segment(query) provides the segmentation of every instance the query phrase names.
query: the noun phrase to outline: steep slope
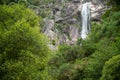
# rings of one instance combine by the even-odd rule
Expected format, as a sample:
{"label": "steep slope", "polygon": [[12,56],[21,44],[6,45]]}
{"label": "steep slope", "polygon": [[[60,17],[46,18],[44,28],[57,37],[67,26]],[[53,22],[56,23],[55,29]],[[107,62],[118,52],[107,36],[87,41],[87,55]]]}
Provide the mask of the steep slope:
{"label": "steep slope", "polygon": [[33,10],[37,12],[35,13],[43,17],[44,19],[43,23],[41,24],[44,25],[42,32],[48,36],[50,40],[50,44],[49,46],[53,49],[57,49],[57,46],[61,44],[62,44],[66,43],[64,44],[72,45],[76,44],[77,40],[82,37],[81,36],[82,22],[81,12],[82,8],[82,4],[87,3],[85,2],[90,2],[91,6],[90,5],[91,13],[91,21],[95,21],[99,22],[101,17],[101,16],[107,8],[104,1],[100,2],[99,0],[97,1],[98,0],[93,0],[91,1],[87,0],[82,2],[81,0],[71,0],[73,1],[66,0],[68,1],[63,0],[59,1],[60,0],[51,0],[53,1],[48,1],[49,3],[46,2],[46,5],[45,2],[43,1],[44,2],[40,2],[38,3],[43,3],[45,4],[40,5],[39,5],[35,8],[34,6]]}

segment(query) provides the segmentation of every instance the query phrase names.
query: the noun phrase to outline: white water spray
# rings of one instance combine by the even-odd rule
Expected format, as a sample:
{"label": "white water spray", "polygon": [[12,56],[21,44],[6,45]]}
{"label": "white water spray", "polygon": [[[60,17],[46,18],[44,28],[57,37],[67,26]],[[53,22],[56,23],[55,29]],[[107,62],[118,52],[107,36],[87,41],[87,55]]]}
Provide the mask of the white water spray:
{"label": "white water spray", "polygon": [[82,18],[82,25],[81,38],[84,39],[86,38],[88,33],[89,33],[90,29],[90,3],[84,3],[82,6],[82,12],[81,10]]}

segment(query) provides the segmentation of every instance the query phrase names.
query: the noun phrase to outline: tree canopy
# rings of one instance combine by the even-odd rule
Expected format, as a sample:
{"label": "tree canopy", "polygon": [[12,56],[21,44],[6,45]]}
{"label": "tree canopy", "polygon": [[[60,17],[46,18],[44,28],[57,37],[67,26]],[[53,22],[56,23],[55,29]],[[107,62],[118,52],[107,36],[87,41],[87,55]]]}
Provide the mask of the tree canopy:
{"label": "tree canopy", "polygon": [[47,62],[47,58],[50,52],[47,46],[47,39],[40,31],[39,23],[40,19],[30,10],[20,5],[17,4],[9,6],[5,5],[0,5],[0,80],[34,80],[38,79],[42,80],[46,80],[47,77],[43,76],[48,74],[45,71],[45,67]]}

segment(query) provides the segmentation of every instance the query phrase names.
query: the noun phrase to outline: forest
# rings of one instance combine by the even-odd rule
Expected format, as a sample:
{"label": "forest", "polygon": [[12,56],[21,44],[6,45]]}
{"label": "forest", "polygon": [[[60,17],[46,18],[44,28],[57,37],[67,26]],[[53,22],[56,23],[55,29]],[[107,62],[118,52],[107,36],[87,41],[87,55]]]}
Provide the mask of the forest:
{"label": "forest", "polygon": [[[69,45],[64,42],[64,43],[58,45],[58,49],[54,50],[51,50],[48,45],[49,44],[55,45],[56,44],[58,40],[54,39],[50,40],[43,32],[43,28],[45,24],[43,19],[47,17],[51,19],[55,18],[50,15],[50,10],[52,10],[50,4],[51,3],[55,4],[55,3],[59,4],[58,0],[0,0],[0,80],[120,80],[120,0],[104,0],[108,2],[104,5],[107,5],[109,8],[102,15],[99,22],[92,21],[90,22],[92,27],[90,33],[88,34],[86,39],[84,39],[78,38],[75,44],[69,44]],[[64,19],[62,25],[60,24],[56,21],[55,28],[56,28],[62,33],[60,34],[65,33],[67,34],[69,39],[71,39],[69,34],[66,33],[63,28],[68,24],[64,23]],[[41,7],[39,8],[39,12],[37,15],[35,12],[36,7]],[[43,5],[48,5],[49,3],[48,9],[47,7]],[[71,0],[64,0],[67,1],[73,1]],[[77,15],[73,16],[76,18]]]}

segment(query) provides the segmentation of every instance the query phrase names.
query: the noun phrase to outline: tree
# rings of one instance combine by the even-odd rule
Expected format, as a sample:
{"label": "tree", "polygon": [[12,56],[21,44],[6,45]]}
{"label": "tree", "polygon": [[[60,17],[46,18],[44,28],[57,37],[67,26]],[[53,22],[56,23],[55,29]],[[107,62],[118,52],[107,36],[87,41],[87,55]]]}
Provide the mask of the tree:
{"label": "tree", "polygon": [[[95,23],[93,27],[92,25],[92,30],[86,41],[85,43],[84,41],[83,48],[85,44],[86,45],[85,49],[87,49],[87,47],[89,47],[89,45],[87,45],[92,43],[92,45],[90,45],[90,48],[86,51],[94,49],[93,50],[90,55],[88,57],[88,64],[85,69],[85,80],[90,80],[88,79],[95,80],[99,80],[102,74],[102,70],[105,63],[107,61],[114,56],[118,55],[119,54],[120,46],[119,47],[120,39],[120,31],[119,27],[120,25],[120,21],[119,17],[120,15],[120,11],[113,12],[111,11],[112,14],[109,15],[103,19],[102,20],[101,24],[96,25]],[[94,44],[95,48],[91,48]],[[110,80],[108,79],[102,79],[105,80]],[[90,53],[90,52],[91,51],[87,52]]]}
{"label": "tree", "polygon": [[47,64],[47,59],[49,52],[49,50],[47,46],[46,38],[41,32],[40,34],[39,19],[31,10],[25,8],[24,6],[19,5],[15,4],[17,5],[7,6],[6,5],[0,6],[0,45],[0,80],[34,80],[38,79],[42,80],[46,80],[49,76],[45,70],[46,62]]}
{"label": "tree", "polygon": [[102,72],[102,76],[100,80],[119,80],[120,78],[120,69],[119,71],[120,65],[120,55],[116,55],[118,56],[115,56],[108,60],[105,64]]}
{"label": "tree", "polygon": [[76,74],[80,72],[76,72],[79,71],[74,67],[74,63],[77,59],[81,59],[85,57],[84,54],[85,50],[84,52],[84,48],[83,50],[80,46],[69,46],[65,44],[59,46],[59,50],[57,51],[55,55],[54,54],[50,60],[48,66],[49,64],[48,68],[49,67],[50,74],[54,79],[61,80],[71,80],[79,76]]}

